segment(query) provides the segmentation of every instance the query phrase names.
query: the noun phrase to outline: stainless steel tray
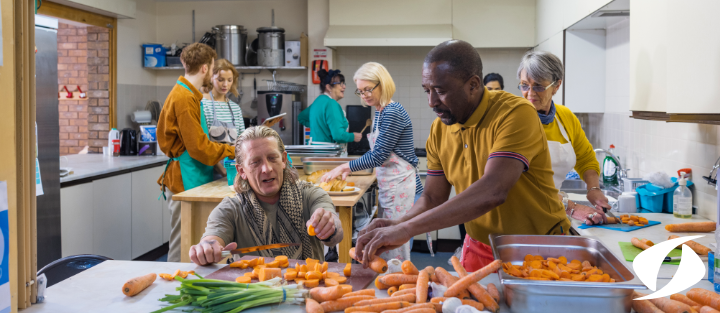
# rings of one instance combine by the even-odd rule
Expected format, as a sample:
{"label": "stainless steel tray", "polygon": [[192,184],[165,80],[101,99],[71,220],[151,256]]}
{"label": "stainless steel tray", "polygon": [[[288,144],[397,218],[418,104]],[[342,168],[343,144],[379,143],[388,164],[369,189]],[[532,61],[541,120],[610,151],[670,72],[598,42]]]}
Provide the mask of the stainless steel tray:
{"label": "stainless steel tray", "polygon": [[[326,169],[331,170],[343,164],[358,158],[327,157],[308,157],[306,158],[302,158],[303,168],[305,174],[309,175],[317,171]],[[364,176],[372,174],[374,169],[373,168],[365,170],[350,173],[355,176]]]}
{"label": "stainless steel tray", "polygon": [[634,289],[647,289],[622,262],[599,241],[591,238],[575,236],[494,235],[490,236],[490,242],[495,258],[518,265],[522,264],[526,254],[540,255],[546,258],[564,256],[569,259],[588,260],[616,280],[616,283],[597,283],[554,281],[540,281],[518,278],[510,275],[501,270],[497,272],[504,291],[508,307],[513,312],[533,313],[538,312],[567,312],[602,313],[631,312],[632,293]]}

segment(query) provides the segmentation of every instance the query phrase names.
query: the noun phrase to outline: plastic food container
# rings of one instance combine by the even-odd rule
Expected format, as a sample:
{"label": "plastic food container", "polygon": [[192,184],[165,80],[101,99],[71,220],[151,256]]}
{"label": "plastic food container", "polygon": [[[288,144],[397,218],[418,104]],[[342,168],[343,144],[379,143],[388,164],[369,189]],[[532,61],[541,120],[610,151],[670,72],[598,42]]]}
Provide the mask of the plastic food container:
{"label": "plastic food container", "polygon": [[633,289],[648,289],[622,262],[599,241],[593,238],[574,236],[501,235],[492,234],[489,239],[495,258],[506,262],[521,265],[526,254],[540,255],[544,258],[564,256],[568,259],[587,260],[615,279],[615,283],[570,282],[562,281],[539,281],[514,277],[501,270],[498,273],[510,312],[536,313],[545,312],[580,312],[584,313],[631,312]]}
{"label": "plastic food container", "polygon": [[237,172],[235,160],[227,158],[225,158],[224,165],[225,170],[226,168],[228,183],[229,186],[233,186],[235,178],[236,178],[237,174]]}

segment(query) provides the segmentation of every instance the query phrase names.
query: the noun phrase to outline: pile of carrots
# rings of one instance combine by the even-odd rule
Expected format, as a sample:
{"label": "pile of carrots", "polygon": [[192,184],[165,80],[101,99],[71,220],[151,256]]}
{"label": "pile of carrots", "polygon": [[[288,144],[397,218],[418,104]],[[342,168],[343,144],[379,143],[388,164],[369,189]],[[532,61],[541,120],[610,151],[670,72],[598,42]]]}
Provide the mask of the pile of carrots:
{"label": "pile of carrots", "polygon": [[[646,218],[634,215],[630,215],[624,214],[625,215],[621,215],[619,220],[617,219],[613,219],[617,221],[614,223],[618,223],[626,224],[630,226],[645,226],[648,224],[648,220]],[[610,223],[610,218],[608,218],[608,223]]]}
{"label": "pile of carrots", "polygon": [[[308,313],[320,313],[342,311],[346,313],[376,312],[393,313],[434,313],[441,312],[443,302],[450,297],[456,297],[462,299],[463,304],[472,306],[480,311],[487,310],[496,313],[499,309],[499,293],[496,287],[490,283],[486,289],[477,282],[501,268],[502,263],[499,259],[474,273],[467,273],[457,258],[453,257],[453,267],[460,277],[453,276],[441,267],[433,268],[429,266],[419,271],[411,261],[403,261],[401,268],[402,272],[392,273],[379,276],[374,283],[378,289],[388,289],[389,298],[375,298],[375,289],[366,289],[353,292],[340,286],[315,288],[310,291],[311,298],[306,300],[306,309]],[[448,288],[443,297],[428,298],[428,286],[431,281],[443,285]],[[471,300],[470,295],[476,298]]]}
{"label": "pile of carrots", "polygon": [[[634,310],[639,313],[719,313],[720,307],[720,296],[714,292],[699,288],[695,288],[687,291],[687,296],[680,294],[674,294],[667,298],[661,298],[646,300],[634,300],[632,305]],[[632,298],[638,298],[646,295],[635,291]]]}
{"label": "pile of carrots", "polygon": [[529,254],[526,255],[522,266],[517,265],[507,262],[502,265],[503,271],[512,276],[534,280],[580,281],[591,282],[615,282],[615,280],[598,268],[585,259],[585,261],[573,260],[569,262],[566,257],[562,256],[558,258],[549,258],[546,260],[541,256],[538,255],[534,256]]}
{"label": "pile of carrots", "polygon": [[176,270],[174,274],[160,273],[158,276],[168,281],[172,281],[175,280],[175,277],[180,277],[184,279],[187,278],[188,275],[196,273],[193,271],[182,271],[178,269],[179,270]]}
{"label": "pile of carrots", "polygon": [[[328,262],[319,263],[319,260],[307,258],[305,266],[297,262],[294,268],[289,268],[289,262],[287,256],[276,256],[274,261],[266,263],[264,258],[260,257],[250,260],[240,260],[232,263],[228,266],[244,269],[249,268],[253,268],[253,272],[248,272],[236,278],[236,282],[241,283],[250,283],[252,279],[256,279],[261,282],[276,277],[282,277],[287,281],[294,281],[297,283],[303,283],[305,287],[311,288],[316,287],[322,282],[327,286],[337,286],[345,283],[351,274],[351,265],[347,263],[342,276],[338,273],[328,271]],[[288,268],[283,276],[282,272],[282,268]],[[349,287],[351,285],[344,285]]]}

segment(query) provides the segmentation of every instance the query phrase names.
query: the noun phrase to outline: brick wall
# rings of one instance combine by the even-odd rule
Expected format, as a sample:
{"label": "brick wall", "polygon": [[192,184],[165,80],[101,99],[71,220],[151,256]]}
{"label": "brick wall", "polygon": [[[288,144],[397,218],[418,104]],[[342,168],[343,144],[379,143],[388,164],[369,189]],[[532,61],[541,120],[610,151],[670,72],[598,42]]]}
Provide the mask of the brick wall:
{"label": "brick wall", "polygon": [[109,34],[108,29],[99,27],[87,27],[87,63],[89,90],[89,111],[88,120],[90,153],[102,153],[102,147],[107,145],[107,140],[109,129]]}
{"label": "brick wall", "polygon": [[[67,86],[69,91],[75,91],[78,85],[84,91],[88,90],[87,28],[60,23],[58,31],[58,79],[59,87]],[[59,100],[60,150],[60,155],[74,154],[83,149],[88,143],[88,108],[89,100],[85,99],[71,100],[66,100],[64,89]]]}

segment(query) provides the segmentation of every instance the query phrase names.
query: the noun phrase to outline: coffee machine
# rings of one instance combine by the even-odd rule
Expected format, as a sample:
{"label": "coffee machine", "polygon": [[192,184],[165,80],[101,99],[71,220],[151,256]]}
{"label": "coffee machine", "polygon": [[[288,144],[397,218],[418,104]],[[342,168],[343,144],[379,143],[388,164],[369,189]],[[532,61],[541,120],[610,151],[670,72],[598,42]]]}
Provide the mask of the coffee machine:
{"label": "coffee machine", "polygon": [[289,91],[257,91],[258,106],[257,109],[258,113],[257,124],[261,125],[267,118],[281,114],[286,113],[285,117],[279,122],[272,127],[279,134],[285,145],[292,145],[297,143],[293,135],[294,129],[298,127],[297,115],[300,112],[294,112],[293,107],[293,101],[295,94]]}

